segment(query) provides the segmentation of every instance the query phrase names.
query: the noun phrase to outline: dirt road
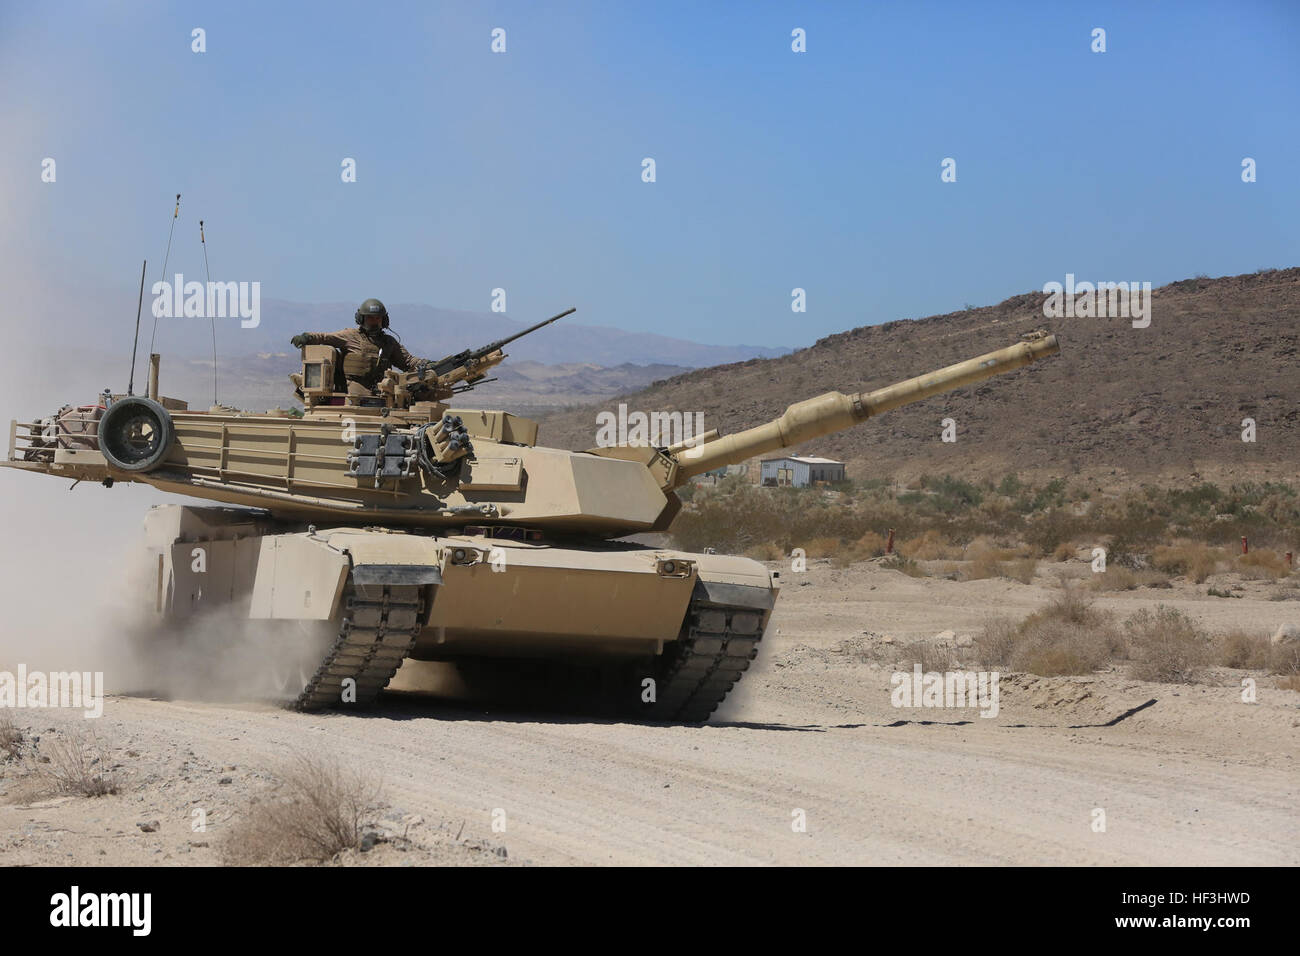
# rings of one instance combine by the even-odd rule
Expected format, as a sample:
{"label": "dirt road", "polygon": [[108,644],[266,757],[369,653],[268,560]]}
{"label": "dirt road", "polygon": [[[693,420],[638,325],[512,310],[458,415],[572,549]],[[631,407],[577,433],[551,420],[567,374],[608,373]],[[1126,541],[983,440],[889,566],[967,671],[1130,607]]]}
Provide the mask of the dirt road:
{"label": "dirt road", "polygon": [[[993,612],[1023,613],[1048,599],[1052,589],[997,580],[962,583],[912,578],[866,565],[840,572],[815,564],[801,583],[788,582],[756,666],[709,726],[639,725],[457,709],[414,694],[395,694],[372,716],[302,715],[260,706],[111,697],[96,728],[128,782],[121,795],[93,799],[68,797],[0,807],[0,862],[15,863],[206,863],[288,750],[330,751],[384,779],[392,825],[410,836],[408,849],[359,856],[349,862],[500,862],[548,864],[1294,864],[1300,861],[1299,692],[1276,690],[1260,675],[1258,703],[1242,703],[1238,677],[1228,675],[1216,685],[1157,685],[1128,680],[1120,670],[1086,679],[1003,677],[998,716],[984,719],[977,711],[891,707],[889,646],[946,629],[974,629]],[[1221,613],[1265,624],[1297,604],[1252,599],[1218,602],[1164,592],[1162,599],[1192,609],[1213,625]],[[17,712],[33,731],[83,722],[53,712]],[[209,834],[198,840],[191,824],[195,806],[205,811]],[[136,823],[158,819],[158,831],[143,834]],[[1138,602],[1133,593],[1106,603]]]}

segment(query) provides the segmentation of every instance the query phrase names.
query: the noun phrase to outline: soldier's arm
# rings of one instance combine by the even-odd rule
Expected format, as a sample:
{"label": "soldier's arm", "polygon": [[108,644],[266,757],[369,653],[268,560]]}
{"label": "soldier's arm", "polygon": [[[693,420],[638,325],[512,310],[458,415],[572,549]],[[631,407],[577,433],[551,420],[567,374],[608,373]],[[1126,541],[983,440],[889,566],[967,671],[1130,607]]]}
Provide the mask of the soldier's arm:
{"label": "soldier's arm", "polygon": [[394,340],[394,346],[392,356],[392,364],[401,371],[407,372],[413,370],[420,364],[426,361],[412,355],[401,343]]}
{"label": "soldier's arm", "polygon": [[311,332],[303,333],[302,337],[307,345],[326,345],[343,349],[350,347],[350,343],[345,334],[351,330],[344,330],[334,333],[315,333]]}

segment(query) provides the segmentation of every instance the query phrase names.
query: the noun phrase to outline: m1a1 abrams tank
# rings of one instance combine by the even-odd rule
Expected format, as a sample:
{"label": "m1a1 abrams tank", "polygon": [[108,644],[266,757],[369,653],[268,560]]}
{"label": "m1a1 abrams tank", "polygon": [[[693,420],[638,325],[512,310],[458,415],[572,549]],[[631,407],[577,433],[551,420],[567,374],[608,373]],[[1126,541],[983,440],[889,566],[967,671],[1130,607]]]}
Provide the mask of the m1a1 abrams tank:
{"label": "m1a1 abrams tank", "polygon": [[681,445],[560,450],[537,445],[537,424],[504,411],[461,408],[452,401],[504,358],[504,340],[407,372],[390,371],[374,396],[349,395],[336,377],[339,355],[329,346],[305,346],[302,371],[292,377],[305,412],[252,414],[216,406],[204,413],[157,394],[158,356],[151,356],[149,396],[104,396],[41,420],[12,423],[8,467],[81,481],[138,482],[219,505],[155,507],[145,519],[148,576],[140,599],[145,613],[176,632],[198,627],[219,658],[223,632],[206,621],[224,619],[244,632],[262,625],[267,642],[283,639],[287,628],[311,635],[318,649],[310,665],[278,680],[281,698],[300,709],[361,706],[373,702],[404,660],[455,662],[472,676],[549,661],[551,670],[593,672],[618,713],[647,720],[705,721],[754,659],[778,593],[777,574],[747,558],[634,545],[617,539],[637,533],[667,531],[682,505],[673,491],[698,474],[849,427],[893,408],[1007,372],[1059,351],[1055,337],[1040,333],[1020,343],[878,390],[848,395],[833,391],[792,405],[778,419],[726,437],[712,431]]}

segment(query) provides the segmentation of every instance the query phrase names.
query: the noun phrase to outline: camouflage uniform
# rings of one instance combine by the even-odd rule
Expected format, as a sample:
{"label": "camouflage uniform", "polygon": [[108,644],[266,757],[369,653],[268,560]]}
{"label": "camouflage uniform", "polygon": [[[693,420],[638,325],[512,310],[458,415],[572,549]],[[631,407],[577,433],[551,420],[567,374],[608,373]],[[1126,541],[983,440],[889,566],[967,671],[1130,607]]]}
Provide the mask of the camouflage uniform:
{"label": "camouflage uniform", "polygon": [[422,360],[414,357],[391,335],[385,332],[373,339],[360,328],[347,328],[334,333],[302,333],[307,345],[328,345],[342,350],[341,373],[350,394],[368,394],[373,392],[389,368],[394,366],[402,371],[412,371]]}

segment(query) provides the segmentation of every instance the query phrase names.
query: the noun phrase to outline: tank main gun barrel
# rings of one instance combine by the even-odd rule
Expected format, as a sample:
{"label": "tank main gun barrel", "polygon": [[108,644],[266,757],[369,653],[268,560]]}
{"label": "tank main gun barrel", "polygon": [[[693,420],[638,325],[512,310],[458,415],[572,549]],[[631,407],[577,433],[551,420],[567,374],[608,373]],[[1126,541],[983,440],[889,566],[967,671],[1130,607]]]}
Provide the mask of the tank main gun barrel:
{"label": "tank main gun barrel", "polygon": [[765,424],[684,449],[671,449],[678,462],[675,486],[680,486],[692,477],[729,464],[737,464],[757,454],[800,444],[811,439],[849,428],[875,415],[992,377],[1025,366],[1036,360],[1057,354],[1060,349],[1055,335],[1048,335],[988,353],[941,369],[872,391],[849,395],[834,391],[791,405],[780,417]]}

